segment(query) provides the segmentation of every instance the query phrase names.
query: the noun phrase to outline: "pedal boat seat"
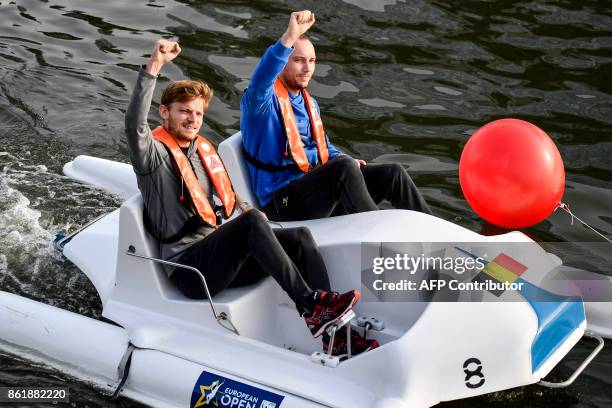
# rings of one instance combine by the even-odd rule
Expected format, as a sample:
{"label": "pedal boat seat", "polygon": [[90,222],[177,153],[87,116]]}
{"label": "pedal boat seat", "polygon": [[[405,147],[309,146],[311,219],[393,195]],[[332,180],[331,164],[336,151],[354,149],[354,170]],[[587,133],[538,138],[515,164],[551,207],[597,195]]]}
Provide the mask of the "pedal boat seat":
{"label": "pedal boat seat", "polygon": [[[200,325],[204,323],[216,329],[223,330],[216,322],[207,299],[195,300],[184,296],[170,281],[161,264],[148,260],[128,255],[127,250],[132,246],[137,254],[159,259],[158,242],[145,230],[143,219],[143,201],[139,193],[124,202],[120,209],[119,222],[119,238],[115,286],[104,307],[103,315],[121,324],[121,320],[131,321],[122,317],[127,313],[140,313],[135,309],[142,309],[154,319],[160,318],[177,319]],[[268,330],[269,310],[279,286],[272,278],[268,277],[256,283],[242,287],[226,289],[213,297],[217,313],[224,312],[232,321],[242,335],[257,337],[259,332]]]}

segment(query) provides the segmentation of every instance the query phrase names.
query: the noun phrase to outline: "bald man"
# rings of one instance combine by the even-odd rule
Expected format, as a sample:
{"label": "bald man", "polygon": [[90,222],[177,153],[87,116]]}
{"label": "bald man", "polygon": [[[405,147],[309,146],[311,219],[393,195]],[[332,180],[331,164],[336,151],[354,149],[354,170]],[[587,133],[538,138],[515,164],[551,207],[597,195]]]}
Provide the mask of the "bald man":
{"label": "bald man", "polygon": [[274,45],[268,48],[254,71],[250,84],[241,101],[241,129],[243,140],[243,152],[248,164],[252,189],[269,219],[279,221],[305,220],[344,214],[377,210],[382,200],[387,200],[396,208],[415,210],[431,214],[430,209],[404,168],[398,164],[367,164],[362,160],[356,160],[342,153],[330,143],[324,129],[318,104],[308,91],[307,87],[315,69],[316,57],[314,46],[305,34],[315,22],[315,15],[307,10],[291,13],[287,30]]}

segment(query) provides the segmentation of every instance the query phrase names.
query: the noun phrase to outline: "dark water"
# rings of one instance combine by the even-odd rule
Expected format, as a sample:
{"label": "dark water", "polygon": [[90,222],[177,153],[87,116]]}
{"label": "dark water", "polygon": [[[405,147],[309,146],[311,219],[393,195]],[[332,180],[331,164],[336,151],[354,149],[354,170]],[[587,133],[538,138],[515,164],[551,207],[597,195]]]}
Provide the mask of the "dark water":
{"label": "dark water", "polygon": [[[315,1],[134,1],[0,0],[0,279],[0,288],[94,317],[100,317],[100,302],[90,282],[74,267],[54,254],[49,245],[56,232],[69,230],[121,204],[115,197],[69,180],[61,174],[62,165],[80,153],[128,162],[127,149],[122,136],[123,114],[136,73],[158,36],[179,40],[184,51],[174,64],[165,68],[155,98],[166,81],[188,77],[207,80],[216,91],[202,132],[218,143],[239,129],[239,101],[251,72],[264,50],[284,31],[289,11],[304,8],[315,10],[318,21],[311,32],[319,62],[311,90],[320,103],[326,127],[335,144],[356,157],[405,163],[437,215],[478,232],[491,230],[469,208],[459,188],[457,169],[462,147],[475,129],[494,119],[514,116],[540,125],[556,142],[563,157],[567,174],[565,200],[579,216],[602,233],[612,238],[612,4],[604,1],[457,2],[376,0]],[[612,406],[612,347],[608,347],[570,389],[556,391],[530,386],[445,406],[535,406],[602,407]],[[56,384],[68,380],[74,406],[108,407],[106,397],[94,389],[42,367],[0,353],[0,385]],[[590,241],[598,239],[585,228],[570,224],[568,215],[555,213],[546,221],[524,231],[537,239],[553,241]],[[592,346],[584,342],[554,375],[566,376]],[[134,407],[139,405],[124,399],[112,406]]]}

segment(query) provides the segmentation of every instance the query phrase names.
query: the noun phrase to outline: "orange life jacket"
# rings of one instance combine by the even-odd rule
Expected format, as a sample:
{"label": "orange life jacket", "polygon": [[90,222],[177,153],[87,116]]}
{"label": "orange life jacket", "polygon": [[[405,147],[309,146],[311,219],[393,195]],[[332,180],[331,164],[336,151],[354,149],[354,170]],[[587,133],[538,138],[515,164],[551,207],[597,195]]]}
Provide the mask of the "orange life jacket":
{"label": "orange life jacket", "polygon": [[[292,159],[300,170],[305,173],[309,172],[310,166],[301,138],[289,96],[288,91],[279,77],[275,83],[274,88],[279,104],[288,142],[288,151]],[[316,143],[320,164],[326,164],[329,158],[329,153],[322,121],[315,105],[314,101],[306,88],[302,88],[302,94],[309,117],[311,126],[311,130],[313,138]]]}
{"label": "orange life jacket", "polygon": [[[161,125],[152,131],[153,137],[164,144],[169,150],[188,190],[197,213],[206,223],[212,226],[216,226],[216,216],[194,172],[188,159],[175,140]],[[216,152],[212,144],[202,136],[198,135],[196,141],[197,152],[202,163],[208,175],[212,182],[223,205],[226,217],[232,216],[235,206],[235,194],[231,182],[220,158]]]}

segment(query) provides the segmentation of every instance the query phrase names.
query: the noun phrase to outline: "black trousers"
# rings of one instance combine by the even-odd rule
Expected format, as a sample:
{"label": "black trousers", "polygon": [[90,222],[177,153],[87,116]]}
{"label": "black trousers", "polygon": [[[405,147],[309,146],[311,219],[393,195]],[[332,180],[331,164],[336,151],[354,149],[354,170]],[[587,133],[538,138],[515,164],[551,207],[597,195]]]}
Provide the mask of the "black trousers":
{"label": "black trousers", "polygon": [[[213,296],[229,286],[242,286],[254,283],[266,276],[271,275],[294,301],[300,313],[310,309],[314,290],[319,289],[330,291],[330,284],[325,264],[310,232],[307,228],[272,229],[259,210],[251,210],[222,225],[215,231],[188,249],[177,262],[195,267],[200,270],[206,279],[210,291]],[[170,277],[179,290],[189,297],[199,299],[205,298],[205,292],[200,279],[193,271],[177,268]]]}
{"label": "black trousers", "polygon": [[380,203],[384,200],[388,200],[394,208],[413,210],[431,214],[430,209],[405,169],[397,163],[383,164],[372,163],[360,166],[353,158],[346,156],[339,156],[312,170],[297,180],[274,192],[272,200],[263,209],[269,218],[276,221],[303,220],[321,218],[337,215],[377,210]]}

